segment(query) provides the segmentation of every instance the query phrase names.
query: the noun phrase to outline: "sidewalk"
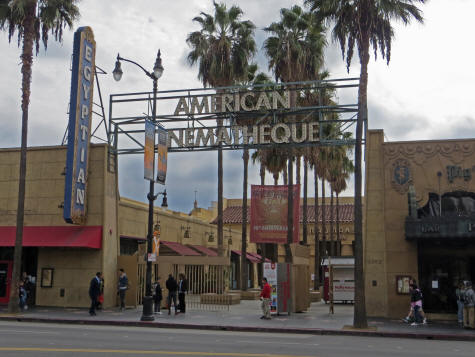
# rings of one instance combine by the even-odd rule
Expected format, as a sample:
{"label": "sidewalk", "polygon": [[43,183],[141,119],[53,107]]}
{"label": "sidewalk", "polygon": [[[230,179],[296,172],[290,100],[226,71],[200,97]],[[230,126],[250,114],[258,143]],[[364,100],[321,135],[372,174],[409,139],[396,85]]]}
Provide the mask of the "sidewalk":
{"label": "sidewalk", "polygon": [[381,318],[368,318],[369,329],[365,330],[355,330],[351,328],[353,320],[353,305],[335,305],[335,315],[328,314],[328,306],[323,303],[313,303],[308,312],[289,315],[275,316],[270,320],[260,320],[259,301],[241,301],[240,305],[232,305],[229,310],[217,311],[202,311],[187,309],[186,314],[168,315],[168,311],[163,310],[163,315],[155,315],[155,322],[140,322],[141,307],[120,312],[116,309],[109,309],[98,311],[97,316],[89,316],[88,309],[37,307],[15,315],[8,314],[5,307],[0,307],[0,320],[60,323],[70,323],[129,326],[142,326],[162,328],[181,328],[240,331],[270,332],[279,333],[300,333],[322,335],[381,336],[388,337],[475,341],[475,330],[467,330],[460,327],[454,322],[430,322],[426,325],[411,326],[401,321]]}

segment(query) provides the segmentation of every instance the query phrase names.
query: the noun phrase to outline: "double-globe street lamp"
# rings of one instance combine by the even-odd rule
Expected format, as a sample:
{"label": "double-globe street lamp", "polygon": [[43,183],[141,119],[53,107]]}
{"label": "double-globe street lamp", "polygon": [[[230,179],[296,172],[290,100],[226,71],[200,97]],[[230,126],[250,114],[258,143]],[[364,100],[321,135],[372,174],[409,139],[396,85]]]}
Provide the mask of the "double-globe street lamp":
{"label": "double-globe street lamp", "polygon": [[[146,285],[146,291],[145,296],[143,299],[143,310],[141,318],[142,321],[154,321],[153,310],[152,285],[151,278],[152,262],[150,258],[152,251],[153,227],[153,211],[154,207],[153,202],[160,194],[163,195],[162,207],[167,207],[166,190],[155,195],[154,192],[154,178],[150,182],[149,192],[147,196],[149,203],[148,225],[147,242],[147,250]],[[120,81],[123,73],[121,67],[121,61],[128,62],[134,64],[143,70],[143,71],[153,82],[153,99],[152,120],[155,125],[156,119],[157,97],[157,81],[162,76],[164,69],[162,65],[160,49],[158,50],[157,57],[152,72],[147,71],[146,69],[139,64],[131,60],[121,57],[118,53],[116,63],[113,72],[113,76],[116,81]]]}

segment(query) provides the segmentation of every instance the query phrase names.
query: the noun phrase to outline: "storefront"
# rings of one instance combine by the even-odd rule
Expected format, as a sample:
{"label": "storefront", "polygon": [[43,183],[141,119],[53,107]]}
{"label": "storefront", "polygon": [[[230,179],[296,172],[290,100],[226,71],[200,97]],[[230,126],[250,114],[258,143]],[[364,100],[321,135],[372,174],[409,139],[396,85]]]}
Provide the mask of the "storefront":
{"label": "storefront", "polygon": [[[120,197],[117,187],[118,178],[113,159],[109,159],[107,145],[91,145],[87,194],[87,221],[84,225],[67,224],[63,217],[65,182],[66,146],[28,148],[27,157],[28,162],[26,183],[25,222],[23,238],[22,271],[29,277],[32,284],[30,297],[32,304],[44,306],[83,307],[90,305],[88,293],[89,282],[99,270],[104,275],[104,307],[116,306],[117,276],[121,257],[131,257],[137,270],[145,251],[148,217],[148,204]],[[12,273],[18,186],[18,168],[20,149],[0,149],[0,304],[8,303],[10,289],[15,288],[18,282],[12,280]],[[203,261],[210,260],[205,255],[215,254],[216,242],[216,225],[208,223],[215,214],[196,207],[190,214],[154,207],[154,224],[161,224],[162,255],[171,246],[189,248]],[[225,248],[226,252],[239,246],[240,231],[228,230],[226,234],[227,244]],[[193,257],[186,254],[179,261],[183,266],[200,262]],[[219,264],[223,265],[223,259],[229,261],[229,253],[219,260]]]}
{"label": "storefront", "polygon": [[406,315],[409,305],[408,282],[411,277],[418,282],[423,292],[425,311],[435,317],[453,318],[456,311],[455,289],[459,281],[475,280],[475,177],[475,139],[401,142],[384,142],[383,130],[370,130],[367,135],[366,150],[366,160],[365,225],[364,229],[366,298],[368,315],[375,316],[400,317]]}

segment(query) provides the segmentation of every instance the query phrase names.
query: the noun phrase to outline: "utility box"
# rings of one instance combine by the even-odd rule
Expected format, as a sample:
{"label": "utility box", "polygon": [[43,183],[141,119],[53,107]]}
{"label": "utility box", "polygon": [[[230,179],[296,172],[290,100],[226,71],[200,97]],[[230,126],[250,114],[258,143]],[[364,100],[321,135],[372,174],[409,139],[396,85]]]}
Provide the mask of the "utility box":
{"label": "utility box", "polygon": [[324,300],[327,304],[331,299],[330,293],[331,287],[333,294],[333,302],[350,303],[354,302],[355,285],[354,276],[354,257],[329,257],[324,259],[322,265],[324,268]]}

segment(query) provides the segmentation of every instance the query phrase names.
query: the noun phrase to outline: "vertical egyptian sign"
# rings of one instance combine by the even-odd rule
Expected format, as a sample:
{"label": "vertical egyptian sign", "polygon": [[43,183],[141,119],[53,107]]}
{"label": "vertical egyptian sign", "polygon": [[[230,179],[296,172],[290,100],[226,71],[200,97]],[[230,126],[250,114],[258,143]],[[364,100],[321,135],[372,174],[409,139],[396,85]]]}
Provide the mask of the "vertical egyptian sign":
{"label": "vertical egyptian sign", "polygon": [[66,164],[65,194],[63,216],[66,222],[76,224],[85,224],[87,217],[87,189],[90,133],[92,118],[93,91],[95,68],[95,51],[96,45],[91,27],[81,27],[75,32],[74,37],[72,72],[68,131],[68,140]]}
{"label": "vertical egyptian sign", "polygon": [[[288,188],[286,185],[280,186],[273,186],[251,185],[251,211],[250,234],[250,241],[254,243],[272,243],[283,244],[287,243],[287,234],[288,224],[287,220],[288,204]],[[292,243],[298,243],[299,239],[299,220],[300,214],[299,210],[300,202],[299,197],[300,185],[293,185],[293,236]]]}
{"label": "vertical egyptian sign", "polygon": [[157,150],[158,154],[157,167],[157,182],[164,185],[166,180],[167,164],[167,152],[168,148],[167,146],[168,138],[168,134],[166,130],[162,127],[158,127],[158,141]]}
{"label": "vertical egyptian sign", "polygon": [[144,178],[151,181],[154,181],[154,160],[155,138],[155,126],[153,122],[149,120],[145,120],[145,135],[144,158]]}

